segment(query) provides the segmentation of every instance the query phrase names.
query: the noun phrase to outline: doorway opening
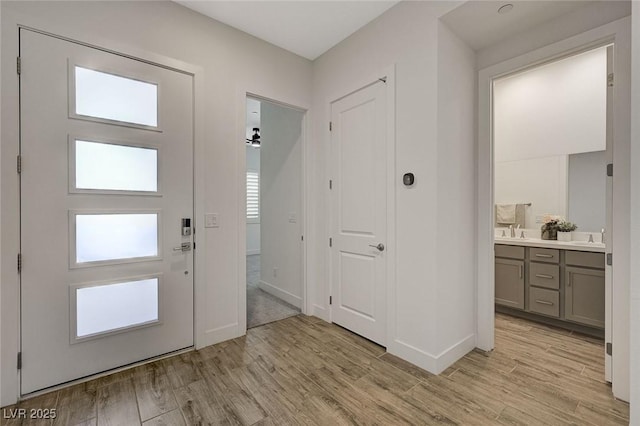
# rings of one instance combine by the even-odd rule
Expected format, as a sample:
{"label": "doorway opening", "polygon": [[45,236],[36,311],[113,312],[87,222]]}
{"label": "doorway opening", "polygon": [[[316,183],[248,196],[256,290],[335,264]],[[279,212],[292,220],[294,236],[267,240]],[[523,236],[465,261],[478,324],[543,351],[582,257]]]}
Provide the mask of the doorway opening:
{"label": "doorway opening", "polygon": [[246,147],[246,275],[247,329],[300,314],[303,303],[303,222],[303,169],[302,165],[304,112],[299,110],[262,99],[246,97],[246,139],[242,142]]}
{"label": "doorway opening", "polygon": [[[550,353],[583,368],[591,377],[611,383],[611,357],[604,342],[611,342],[612,310],[611,268],[606,261],[612,242],[612,180],[608,172],[613,159],[611,129],[613,45],[605,45],[504,75],[492,79],[493,204],[491,213],[494,227],[495,327],[496,346],[515,344],[530,345],[533,352],[542,348],[539,359],[549,365],[555,361],[544,357]],[[573,360],[570,348],[576,348]]]}

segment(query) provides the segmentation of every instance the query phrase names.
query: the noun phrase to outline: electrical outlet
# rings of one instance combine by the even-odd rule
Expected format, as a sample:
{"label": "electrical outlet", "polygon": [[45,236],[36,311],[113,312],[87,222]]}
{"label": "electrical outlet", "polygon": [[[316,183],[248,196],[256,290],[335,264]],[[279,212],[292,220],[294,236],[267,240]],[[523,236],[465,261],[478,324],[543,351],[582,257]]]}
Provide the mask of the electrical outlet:
{"label": "electrical outlet", "polygon": [[297,217],[296,212],[290,212],[289,215],[289,222],[292,223],[296,223],[297,221]]}
{"label": "electrical outlet", "polygon": [[276,278],[277,278],[278,270],[277,266],[276,268],[275,266],[273,269],[273,277]]}
{"label": "electrical outlet", "polygon": [[543,221],[544,215],[536,215],[535,217],[536,223],[543,223]]}

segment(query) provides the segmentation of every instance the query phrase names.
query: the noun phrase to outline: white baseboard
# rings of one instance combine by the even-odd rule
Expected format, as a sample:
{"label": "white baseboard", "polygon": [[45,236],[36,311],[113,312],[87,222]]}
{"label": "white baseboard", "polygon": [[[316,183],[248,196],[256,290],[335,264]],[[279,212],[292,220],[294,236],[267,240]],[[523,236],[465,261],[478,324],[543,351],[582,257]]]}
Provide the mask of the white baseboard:
{"label": "white baseboard", "polygon": [[396,340],[390,343],[387,348],[387,352],[399,357],[433,374],[439,374],[469,352],[475,348],[475,335],[471,334],[437,355],[433,355],[404,342]]}
{"label": "white baseboard", "polygon": [[204,347],[212,345],[241,336],[238,331],[239,325],[236,323],[231,324],[220,327],[214,329],[206,330],[201,337],[196,343],[196,349],[200,349]]}
{"label": "white baseboard", "polygon": [[258,287],[268,293],[300,309],[302,305],[302,298],[279,288],[273,285],[262,280],[259,281]]}
{"label": "white baseboard", "polygon": [[260,249],[257,249],[253,250],[247,250],[246,254],[247,256],[252,255],[259,255],[260,253]]}
{"label": "white baseboard", "polygon": [[312,310],[313,311],[309,314],[315,316],[327,322],[331,322],[329,312],[329,310],[324,307],[320,306],[316,304],[313,304]]}

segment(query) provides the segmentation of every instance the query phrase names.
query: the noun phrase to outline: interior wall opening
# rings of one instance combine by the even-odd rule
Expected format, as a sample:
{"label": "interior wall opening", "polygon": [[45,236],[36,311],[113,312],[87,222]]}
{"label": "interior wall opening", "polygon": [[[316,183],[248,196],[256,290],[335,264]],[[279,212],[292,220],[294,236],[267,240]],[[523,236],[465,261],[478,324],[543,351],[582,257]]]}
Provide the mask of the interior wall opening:
{"label": "interior wall opening", "polygon": [[247,329],[300,314],[303,303],[302,213],[303,197],[302,161],[303,125],[304,113],[299,110],[252,97],[246,97],[246,137],[243,142],[246,146],[246,269]]}
{"label": "interior wall opening", "polygon": [[495,292],[495,348],[516,344],[529,346],[539,362],[551,365],[559,359],[580,366],[595,380],[611,382],[611,358],[604,342],[611,342],[611,267],[607,266],[606,254],[611,248],[612,198],[612,181],[605,171],[612,160],[610,111],[612,90],[607,78],[612,72],[612,45],[596,48],[493,79],[493,193]]}

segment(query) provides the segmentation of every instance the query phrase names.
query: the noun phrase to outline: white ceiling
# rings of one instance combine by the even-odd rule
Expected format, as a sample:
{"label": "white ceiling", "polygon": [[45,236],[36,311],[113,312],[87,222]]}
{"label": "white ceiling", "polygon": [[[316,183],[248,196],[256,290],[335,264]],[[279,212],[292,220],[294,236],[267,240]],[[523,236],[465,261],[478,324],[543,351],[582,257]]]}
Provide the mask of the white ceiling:
{"label": "white ceiling", "polygon": [[[518,33],[528,30],[555,18],[596,2],[592,1],[542,1],[505,0],[503,1],[470,1],[446,14],[442,19],[454,32],[474,50],[481,50]],[[502,15],[497,12],[499,8],[509,2],[515,7],[509,12]]]}
{"label": "white ceiling", "polygon": [[179,4],[306,58],[313,60],[383,13],[399,1],[360,0],[356,1],[208,1],[196,1],[174,0]]}

